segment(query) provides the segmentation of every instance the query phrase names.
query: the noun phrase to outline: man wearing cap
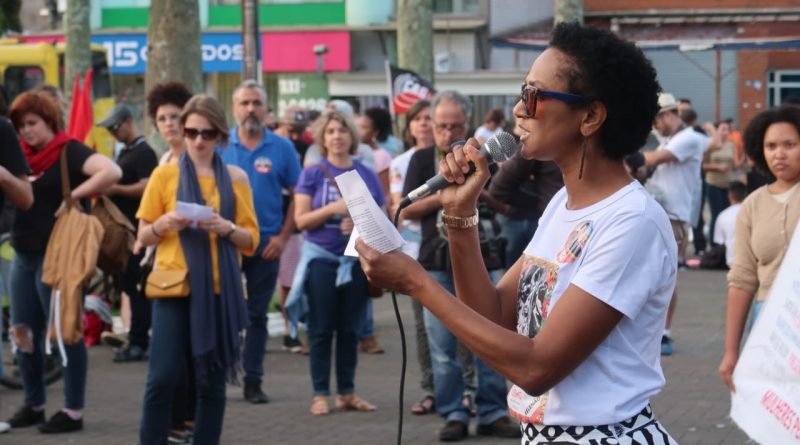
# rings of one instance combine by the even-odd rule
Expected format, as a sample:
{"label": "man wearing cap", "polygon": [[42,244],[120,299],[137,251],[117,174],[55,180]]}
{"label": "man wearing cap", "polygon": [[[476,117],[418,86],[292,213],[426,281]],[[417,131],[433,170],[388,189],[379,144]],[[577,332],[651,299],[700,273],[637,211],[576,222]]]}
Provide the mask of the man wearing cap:
{"label": "man wearing cap", "polygon": [[267,310],[275,289],[279,268],[280,256],[295,227],[293,215],[293,204],[289,203],[287,211],[283,210],[282,188],[289,190],[289,200],[301,172],[299,159],[292,144],[286,139],[276,135],[264,126],[267,113],[266,93],[261,85],[253,80],[245,80],[233,92],[233,114],[237,125],[231,133],[229,146],[219,152],[226,163],[238,166],[247,172],[253,192],[253,198],[260,230],[261,241],[254,256],[244,258],[242,267],[247,283],[249,324],[247,328],[242,361],[245,373],[244,382],[244,398],[254,404],[267,403],[269,399],[261,388],[263,373],[263,363],[267,338]]}
{"label": "man wearing cap", "polygon": [[[127,217],[135,229],[138,229],[138,222],[135,215],[148,180],[151,173],[158,164],[156,154],[141,134],[135,123],[133,110],[125,104],[118,104],[98,125],[106,128],[123,147],[116,156],[116,161],[122,171],[122,176],[118,183],[110,187],[106,193],[123,214]],[[131,320],[127,344],[117,351],[113,358],[113,362],[125,362],[146,360],[149,343],[149,332],[151,321],[151,306],[149,301],[137,288],[141,274],[141,253],[133,253],[129,258],[123,280],[123,292],[129,299],[131,311]]]}
{"label": "man wearing cap", "polygon": [[[658,99],[660,110],[654,121],[654,128],[665,141],[657,150],[644,153],[645,165],[649,168],[655,167],[655,171],[647,183],[647,189],[664,208],[670,220],[678,248],[679,258],[681,262],[685,257],[689,234],[697,214],[694,209],[701,192],[701,181],[700,172],[704,150],[708,143],[707,138],[684,125],[679,116],[678,105],[673,95],[668,93],[661,93]],[[661,339],[662,355],[670,355],[674,351],[670,328],[677,299],[677,291],[675,291],[669,307],[664,334]]]}

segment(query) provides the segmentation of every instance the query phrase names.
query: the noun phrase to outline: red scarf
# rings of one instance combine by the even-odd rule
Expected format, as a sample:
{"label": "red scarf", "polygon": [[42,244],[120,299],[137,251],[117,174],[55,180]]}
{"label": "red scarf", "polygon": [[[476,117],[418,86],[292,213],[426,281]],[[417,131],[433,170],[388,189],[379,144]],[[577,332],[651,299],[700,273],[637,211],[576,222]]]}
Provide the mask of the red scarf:
{"label": "red scarf", "polygon": [[43,149],[37,151],[20,138],[20,143],[28,163],[32,171],[34,176],[40,175],[49,169],[58,160],[61,153],[61,148],[73,139],[63,131],[59,131],[49,143],[47,143]]}

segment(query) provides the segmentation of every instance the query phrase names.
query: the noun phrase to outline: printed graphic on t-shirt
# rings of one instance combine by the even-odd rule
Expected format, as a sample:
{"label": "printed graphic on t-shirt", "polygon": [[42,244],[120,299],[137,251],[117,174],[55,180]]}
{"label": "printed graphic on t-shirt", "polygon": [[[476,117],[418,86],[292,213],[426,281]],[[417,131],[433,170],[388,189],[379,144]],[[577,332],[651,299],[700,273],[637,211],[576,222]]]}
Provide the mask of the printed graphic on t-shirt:
{"label": "printed graphic on t-shirt", "polygon": [[265,157],[257,157],[254,162],[254,166],[256,171],[263,174],[267,174],[271,171],[273,166],[272,162],[269,158]]}
{"label": "printed graphic on t-shirt", "polygon": [[580,223],[571,232],[566,241],[564,247],[558,254],[556,258],[560,263],[572,263],[580,256],[593,230],[593,221],[588,220]]}
{"label": "printed graphic on t-shirt", "polygon": [[523,263],[523,267],[519,283],[518,300],[517,333],[533,338],[538,333],[549,313],[552,294],[557,280],[559,267],[557,264],[538,258],[526,255]]}
{"label": "printed graphic on t-shirt", "polygon": [[[338,188],[326,178],[323,178],[321,203],[320,207],[323,207],[330,203],[338,201],[341,197]],[[323,227],[339,229],[343,217],[337,215],[328,219],[325,223]]]}

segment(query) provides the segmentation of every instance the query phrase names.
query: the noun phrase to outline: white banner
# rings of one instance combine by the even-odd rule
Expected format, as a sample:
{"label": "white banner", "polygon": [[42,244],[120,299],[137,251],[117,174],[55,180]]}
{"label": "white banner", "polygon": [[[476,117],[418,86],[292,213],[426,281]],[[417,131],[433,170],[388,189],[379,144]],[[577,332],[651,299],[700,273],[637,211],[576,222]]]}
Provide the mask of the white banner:
{"label": "white banner", "polygon": [[733,375],[736,391],[732,396],[731,417],[752,439],[762,444],[800,444],[800,234],[800,224],[798,224],[775,281],[753,329],[744,347]]}

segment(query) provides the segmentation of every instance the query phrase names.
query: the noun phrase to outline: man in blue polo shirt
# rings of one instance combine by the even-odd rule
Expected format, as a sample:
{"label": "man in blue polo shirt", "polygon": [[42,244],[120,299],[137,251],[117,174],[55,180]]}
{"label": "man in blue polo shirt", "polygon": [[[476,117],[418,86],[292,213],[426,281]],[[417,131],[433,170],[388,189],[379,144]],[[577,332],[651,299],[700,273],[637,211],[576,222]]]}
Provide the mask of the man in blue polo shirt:
{"label": "man in blue polo shirt", "polygon": [[267,403],[268,399],[262,390],[263,362],[267,338],[267,309],[274,292],[279,268],[279,259],[286,243],[294,229],[293,204],[288,207],[287,215],[283,214],[282,188],[292,190],[298,180],[301,169],[298,156],[291,142],[274,134],[264,126],[267,112],[266,93],[262,86],[254,80],[246,80],[236,88],[233,94],[233,113],[237,126],[231,134],[229,147],[220,152],[225,163],[236,165],[247,171],[253,194],[253,199],[260,230],[261,242],[254,256],[244,258],[242,268],[247,280],[248,310],[250,324],[247,329],[243,356],[244,380],[244,398],[253,404]]}

